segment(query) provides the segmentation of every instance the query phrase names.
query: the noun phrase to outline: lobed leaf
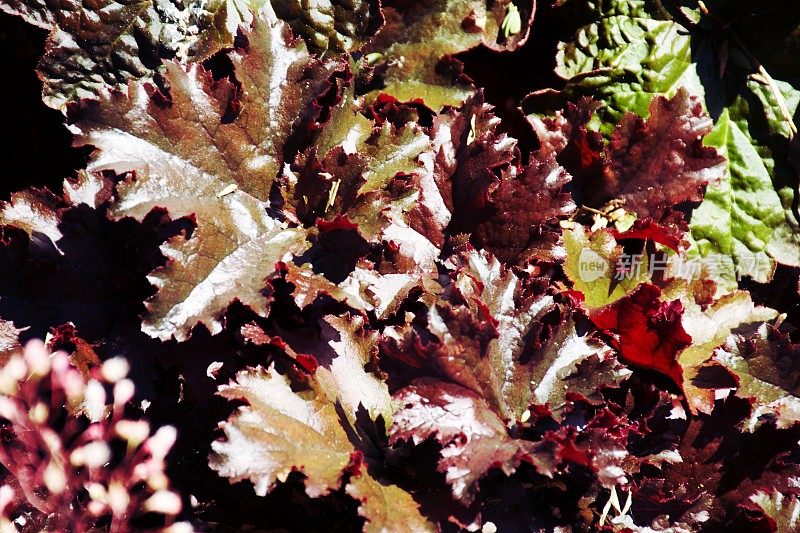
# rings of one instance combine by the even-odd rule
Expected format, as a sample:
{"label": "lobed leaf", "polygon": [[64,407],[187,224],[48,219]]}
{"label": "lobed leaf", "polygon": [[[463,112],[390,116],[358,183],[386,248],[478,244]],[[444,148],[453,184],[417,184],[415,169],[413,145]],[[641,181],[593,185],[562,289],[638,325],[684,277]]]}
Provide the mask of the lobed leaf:
{"label": "lobed leaf", "polygon": [[109,0],[94,2],[67,1],[52,9],[47,3],[28,0],[12,0],[0,6],[4,12],[22,17],[28,22],[50,31],[46,52],[38,67],[44,82],[44,102],[55,108],[63,108],[67,103],[83,98],[92,98],[107,87],[124,88],[129,80],[150,79],[161,69],[161,59],[204,60],[223,48],[231,46],[239,25],[251,22],[251,4],[246,0],[212,0],[208,2],[191,1],[176,3],[165,0],[146,0],[142,2]]}
{"label": "lobed leaf", "polygon": [[159,290],[149,303],[142,330],[156,338],[186,340],[195,324],[202,323],[214,334],[222,329],[222,314],[234,298],[265,315],[264,280],[275,272],[275,262],[302,253],[307,247],[304,230],[287,226],[267,213],[271,185],[282,166],[284,147],[299,119],[319,93],[336,64],[319,62],[309,56],[302,41],[293,39],[287,26],[276,19],[270,9],[263,9],[248,34],[249,52],[234,51],[232,59],[241,88],[241,110],[232,122],[225,118],[238,92],[227,79],[216,82],[199,66],[166,65],[166,77],[171,88],[167,98],[141,83],[130,84],[127,94],[108,92],[100,100],[81,103],[81,119],[75,124],[76,145],[90,144],[99,148],[88,169],[133,173],[118,189],[118,199],[109,213],[118,219],[127,216],[142,220],[153,208],[166,208],[173,218],[192,217],[198,226],[190,238],[176,237],[164,245],[163,251],[170,261],[150,277]]}
{"label": "lobed leaf", "polygon": [[[536,2],[529,0],[516,5],[510,1],[487,2],[483,0],[437,0],[432,2],[413,1],[403,5],[397,4],[384,8],[385,24],[365,49],[368,53],[376,53],[380,56],[375,68],[382,83],[381,91],[402,101],[421,100],[431,109],[438,110],[446,105],[459,106],[473,93],[469,83],[459,79],[459,70],[451,56],[476,47],[482,44],[495,50],[514,50],[526,41]],[[519,31],[503,33],[500,28],[510,11],[516,11],[521,21]]]}
{"label": "lobed leaf", "polygon": [[420,379],[397,392],[394,397],[401,406],[395,415],[390,432],[390,443],[406,440],[418,444],[432,437],[443,446],[437,468],[445,474],[445,479],[451,485],[454,497],[468,504],[474,499],[478,481],[491,468],[499,468],[507,475],[513,474],[521,462],[527,462],[535,466],[540,473],[552,476],[556,467],[551,447],[546,443],[537,443],[509,437],[504,423],[483,399],[474,392],[454,384],[428,379]]}
{"label": "lobed leaf", "polygon": [[789,337],[764,323],[752,337],[741,335],[730,338],[721,349],[715,352],[714,360],[728,369],[737,377],[737,396],[752,400],[752,413],[743,426],[751,432],[768,419],[773,418],[778,428],[790,427],[800,421],[800,389],[798,385],[799,372],[797,365],[799,346],[790,342]]}

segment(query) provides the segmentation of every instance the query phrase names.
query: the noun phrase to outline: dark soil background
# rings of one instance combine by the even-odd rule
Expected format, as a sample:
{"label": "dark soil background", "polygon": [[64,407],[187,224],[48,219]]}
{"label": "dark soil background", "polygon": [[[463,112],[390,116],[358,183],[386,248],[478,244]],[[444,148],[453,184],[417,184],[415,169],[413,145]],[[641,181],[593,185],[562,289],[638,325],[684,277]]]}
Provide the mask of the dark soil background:
{"label": "dark soil background", "polygon": [[53,190],[60,191],[62,179],[73,175],[75,171],[85,165],[86,157],[83,151],[71,148],[71,136],[64,125],[64,118],[61,113],[46,106],[41,99],[41,86],[35,71],[36,64],[43,53],[47,32],[26,23],[20,18],[0,13],[0,68],[3,83],[0,83],[0,101],[4,102],[2,117],[7,133],[0,145],[0,159],[4,168],[0,185],[0,196],[4,200],[8,199],[11,193],[29,186],[47,186]]}

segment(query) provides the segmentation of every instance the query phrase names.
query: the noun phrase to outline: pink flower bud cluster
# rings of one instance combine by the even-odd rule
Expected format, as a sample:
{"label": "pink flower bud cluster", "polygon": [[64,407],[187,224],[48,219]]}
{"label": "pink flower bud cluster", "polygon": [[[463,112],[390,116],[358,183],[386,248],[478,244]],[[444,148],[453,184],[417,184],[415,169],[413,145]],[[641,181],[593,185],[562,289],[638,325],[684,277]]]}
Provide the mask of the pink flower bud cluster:
{"label": "pink flower bud cluster", "polygon": [[193,530],[189,524],[175,521],[183,506],[180,496],[169,489],[169,481],[164,471],[166,456],[177,438],[175,428],[168,426],[161,427],[153,435],[148,421],[125,419],[125,407],[134,395],[134,383],[126,377],[129,369],[127,360],[114,358],[93,369],[85,376],[69,362],[64,352],[49,353],[42,341],[30,341],[21,355],[12,356],[0,372],[0,461],[5,468],[0,485],[0,531],[131,531],[154,530],[180,532]]}

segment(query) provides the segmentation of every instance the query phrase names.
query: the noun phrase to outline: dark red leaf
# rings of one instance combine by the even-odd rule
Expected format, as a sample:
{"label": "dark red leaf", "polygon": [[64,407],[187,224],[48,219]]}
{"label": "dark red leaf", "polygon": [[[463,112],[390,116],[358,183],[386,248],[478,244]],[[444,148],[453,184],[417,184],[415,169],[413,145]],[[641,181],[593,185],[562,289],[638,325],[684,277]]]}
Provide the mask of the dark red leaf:
{"label": "dark red leaf", "polygon": [[617,335],[616,342],[622,356],[625,361],[664,373],[680,386],[683,382],[682,370],[677,361],[677,354],[692,342],[691,337],[685,332],[681,323],[683,308],[679,301],[665,302],[660,301],[661,292],[659,288],[650,284],[643,284],[635,292],[591,317],[597,327],[614,331]]}

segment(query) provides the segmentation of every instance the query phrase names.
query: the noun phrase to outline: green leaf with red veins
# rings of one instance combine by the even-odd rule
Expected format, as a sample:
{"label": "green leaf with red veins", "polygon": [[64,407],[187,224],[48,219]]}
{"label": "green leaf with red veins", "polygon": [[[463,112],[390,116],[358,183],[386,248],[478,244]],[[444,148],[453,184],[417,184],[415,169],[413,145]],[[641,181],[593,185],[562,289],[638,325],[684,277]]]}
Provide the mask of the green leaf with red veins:
{"label": "green leaf with red veins", "polygon": [[[165,0],[133,1],[129,0],[88,2],[70,0],[56,5],[30,0],[11,0],[0,4],[0,9],[7,13],[21,16],[28,22],[50,31],[46,51],[38,67],[44,83],[44,102],[54,108],[61,108],[70,101],[94,97],[108,86],[122,89],[130,79],[150,79],[161,68],[153,66],[153,58],[176,58],[201,62],[223,48],[231,46],[240,24],[249,24],[252,19],[249,0],[223,0],[172,2]],[[257,5],[261,0],[253,0],[252,5]]]}
{"label": "green leaf with red veins", "polygon": [[736,393],[738,397],[749,399],[753,404],[749,419],[745,421],[744,428],[751,433],[767,421],[774,420],[778,428],[790,428],[800,421],[800,345],[791,343],[789,336],[773,328],[767,324],[763,324],[753,336],[734,335],[715,353],[714,360],[725,367],[736,376],[738,383]]}
{"label": "green leaf with red veins", "polygon": [[467,505],[474,499],[478,481],[492,468],[499,468],[507,475],[513,474],[522,462],[531,463],[542,474],[552,476],[557,466],[551,444],[509,438],[505,423],[482,398],[473,391],[453,384],[430,379],[420,379],[395,393],[394,397],[401,405],[400,409],[395,413],[390,431],[390,444],[408,440],[418,444],[432,437],[443,446],[437,468],[445,474],[445,479],[452,487],[453,496]]}
{"label": "green leaf with red veins", "polygon": [[516,4],[523,26],[520,32],[504,37],[499,29],[512,7],[510,1],[488,2],[484,0],[437,0],[429,2],[413,1],[401,7],[384,7],[385,24],[366,48],[366,52],[382,54],[375,68],[384,85],[380,90],[402,101],[422,99],[428,107],[437,111],[445,105],[458,106],[472,94],[472,86],[459,80],[452,64],[442,69],[441,63],[446,63],[450,56],[476,47],[483,44],[493,49],[503,51],[516,49],[527,39],[529,26],[536,3],[530,0]]}
{"label": "green leaf with red veins", "polygon": [[237,91],[227,79],[216,82],[199,66],[165,65],[170,92],[167,102],[142,83],[129,85],[128,93],[104,93],[98,101],[81,102],[81,118],[73,127],[77,145],[91,144],[99,149],[88,166],[91,171],[109,170],[134,173],[118,190],[119,198],[109,212],[114,217],[143,219],[154,207],[166,208],[173,218],[192,216],[198,226],[190,238],[176,237],[162,247],[169,264],[153,273],[151,280],[160,290],[150,299],[142,330],[155,338],[186,340],[195,324],[202,323],[214,334],[222,329],[222,315],[230,302],[237,299],[264,316],[267,302],[262,294],[264,279],[274,273],[274,264],[306,249],[305,232],[271,218],[266,211],[271,185],[282,165],[284,144],[336,65],[311,59],[301,39],[293,39],[287,26],[266,9],[261,11],[248,35],[249,51],[231,53],[236,76],[241,84],[241,111],[232,122],[225,119],[231,99],[237,98]]}

